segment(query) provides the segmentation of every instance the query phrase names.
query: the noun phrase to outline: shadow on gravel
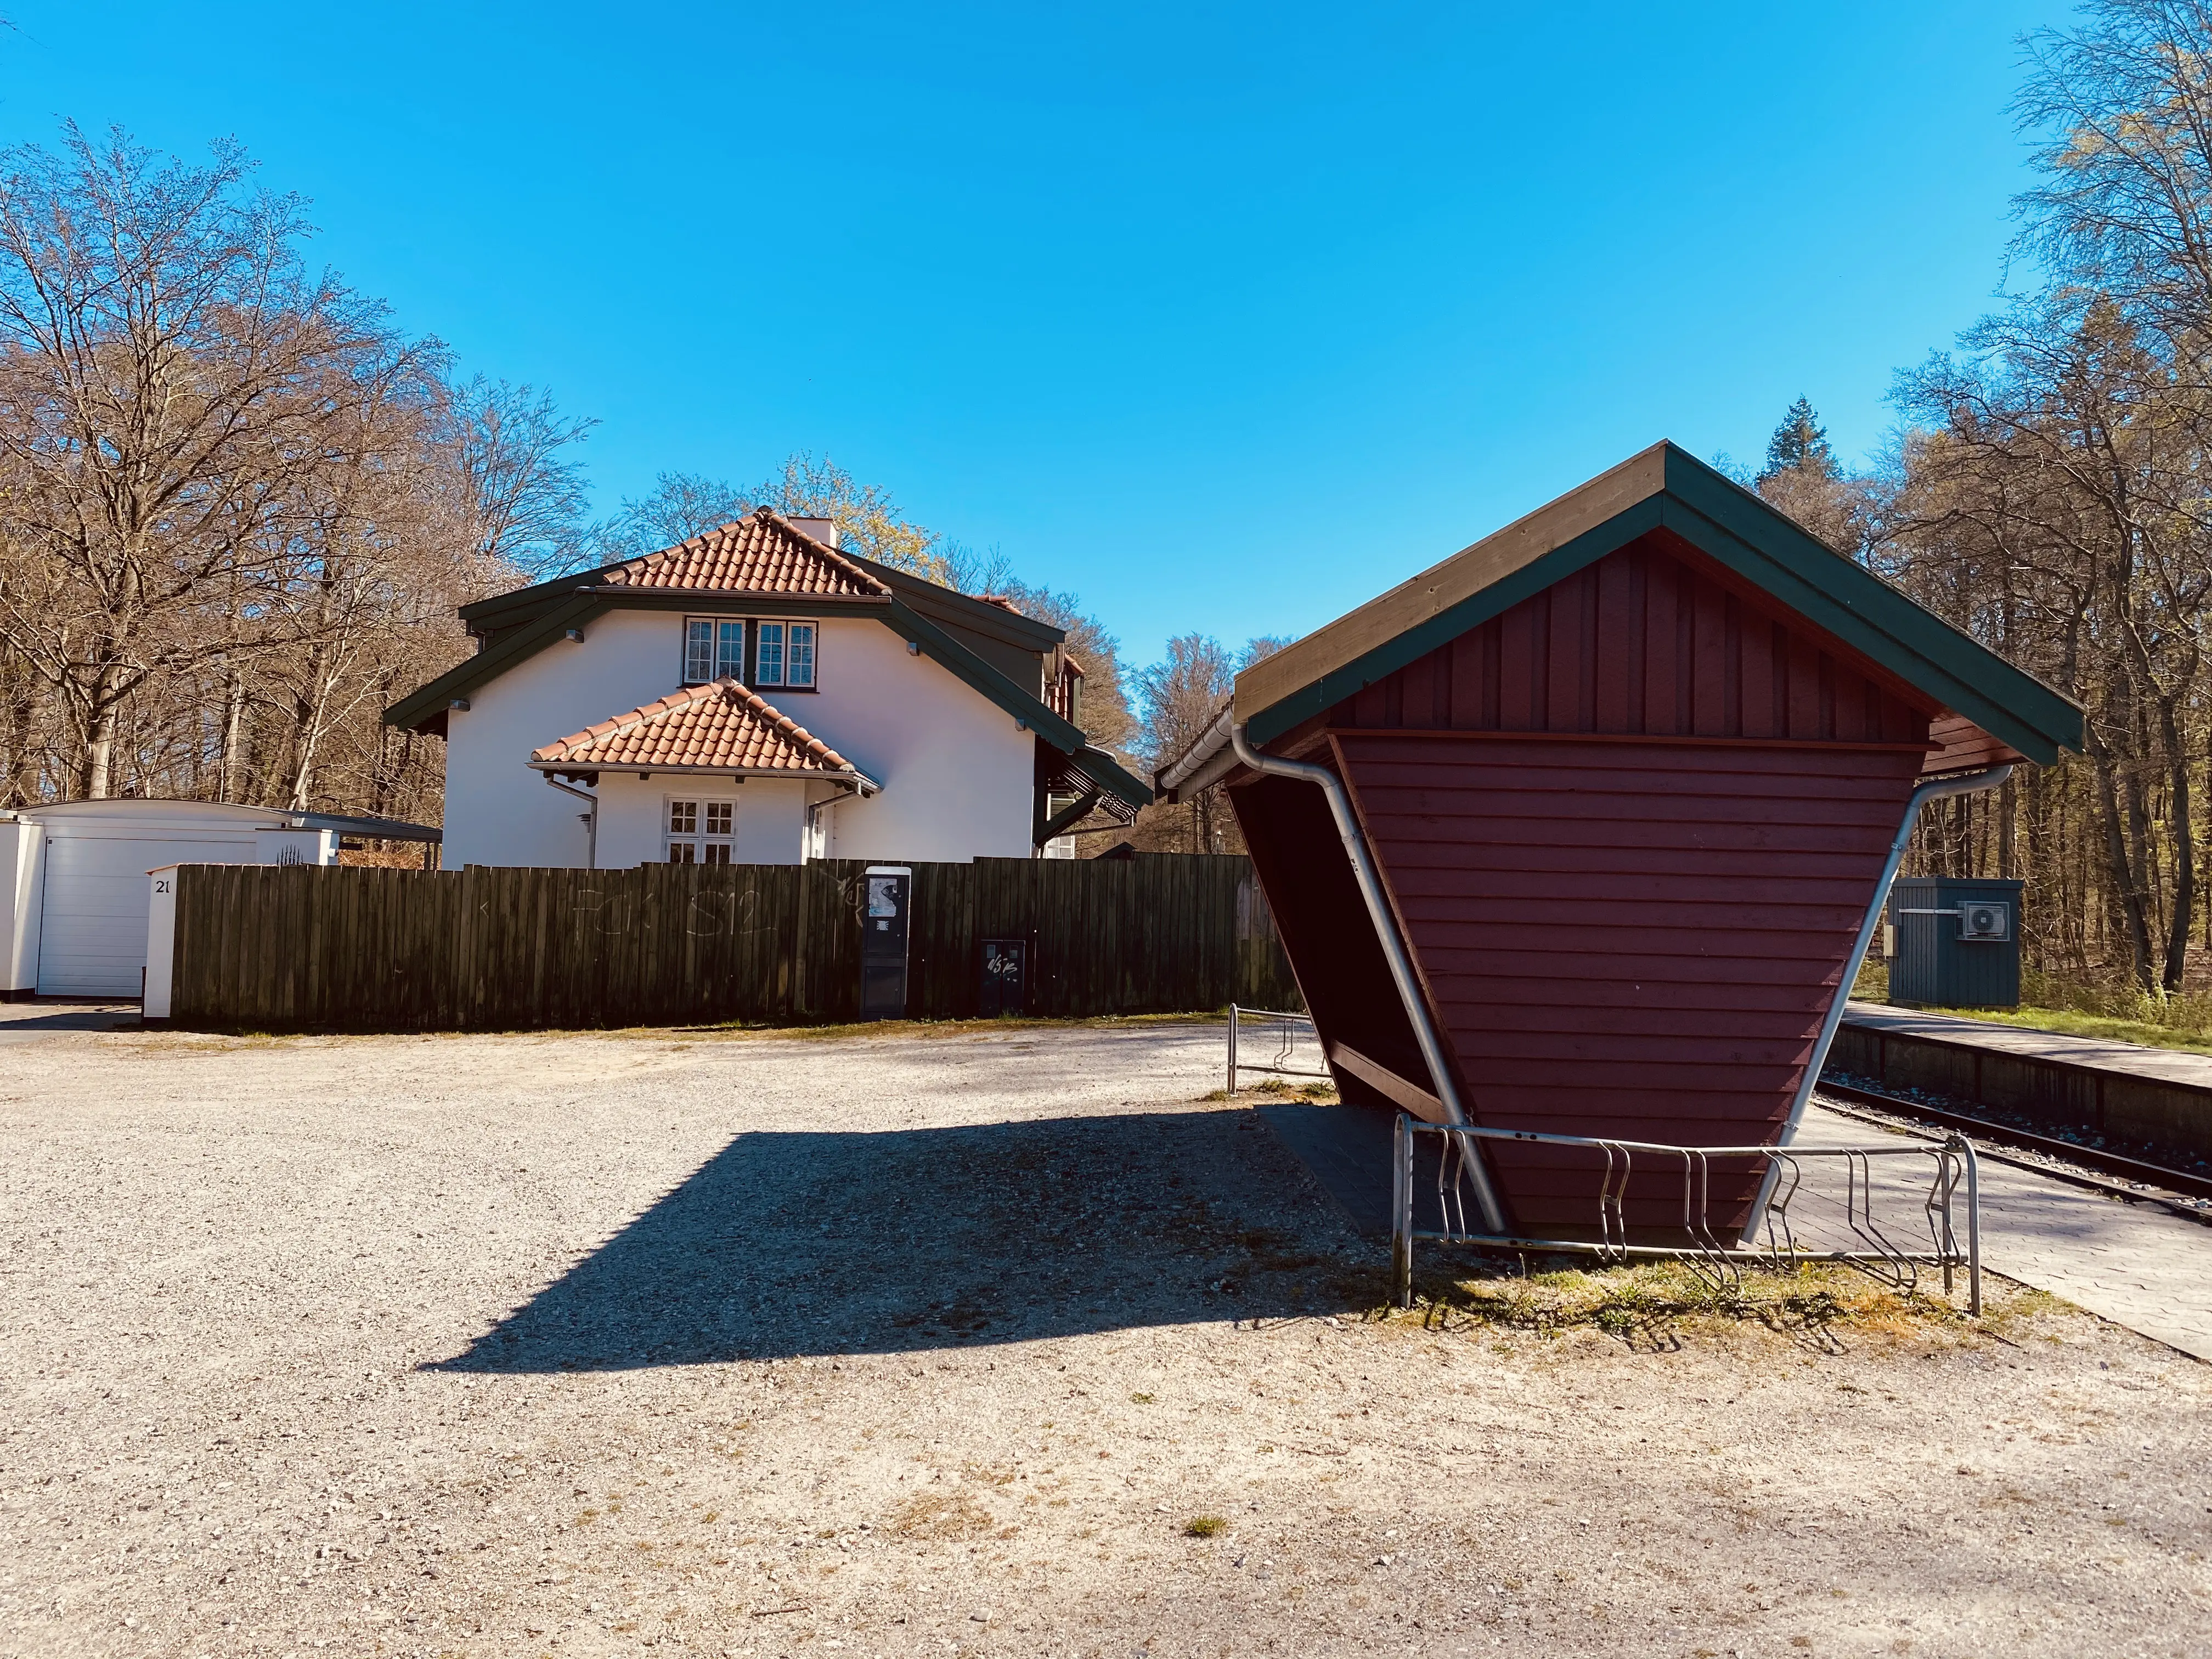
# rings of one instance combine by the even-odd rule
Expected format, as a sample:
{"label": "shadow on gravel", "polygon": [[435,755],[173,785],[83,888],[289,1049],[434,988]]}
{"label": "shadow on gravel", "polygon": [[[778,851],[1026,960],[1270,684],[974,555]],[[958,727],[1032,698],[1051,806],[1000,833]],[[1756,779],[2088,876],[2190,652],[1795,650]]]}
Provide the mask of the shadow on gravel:
{"label": "shadow on gravel", "polygon": [[438,1370],[503,1373],[623,1369],[750,1358],[927,1350],[1197,1321],[1336,1311],[1378,1271],[1281,1143],[1249,1111],[1193,1111],[1063,1119],[913,1131],[744,1134],[592,1255]]}

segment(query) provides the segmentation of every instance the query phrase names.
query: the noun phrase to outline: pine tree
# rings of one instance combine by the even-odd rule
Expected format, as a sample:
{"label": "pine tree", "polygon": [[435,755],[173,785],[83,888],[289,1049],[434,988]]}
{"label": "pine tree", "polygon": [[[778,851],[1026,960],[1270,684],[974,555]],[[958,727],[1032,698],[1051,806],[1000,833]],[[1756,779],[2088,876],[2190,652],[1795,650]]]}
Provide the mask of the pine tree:
{"label": "pine tree", "polygon": [[1808,398],[1800,396],[1790,407],[1769,441],[1762,480],[1789,470],[1809,469],[1824,477],[1834,477],[1838,469],[1824,431]]}

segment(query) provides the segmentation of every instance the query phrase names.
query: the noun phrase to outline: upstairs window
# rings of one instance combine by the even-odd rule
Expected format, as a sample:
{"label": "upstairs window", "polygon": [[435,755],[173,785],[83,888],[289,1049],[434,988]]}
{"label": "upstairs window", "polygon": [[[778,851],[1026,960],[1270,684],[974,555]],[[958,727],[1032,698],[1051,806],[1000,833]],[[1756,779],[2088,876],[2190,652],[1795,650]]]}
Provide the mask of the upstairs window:
{"label": "upstairs window", "polygon": [[666,803],[665,860],[672,864],[729,865],[732,861],[734,811],[733,801],[671,799]]}
{"label": "upstairs window", "polygon": [[[724,678],[734,678],[750,686],[808,690],[816,688],[817,626],[816,623],[694,617],[684,623],[684,684],[697,685]],[[751,660],[748,664],[747,629],[751,629]]]}
{"label": "upstairs window", "polygon": [[744,678],[745,623],[740,620],[695,618],[687,620],[685,629],[684,683],[688,685],[700,684],[724,678]]}

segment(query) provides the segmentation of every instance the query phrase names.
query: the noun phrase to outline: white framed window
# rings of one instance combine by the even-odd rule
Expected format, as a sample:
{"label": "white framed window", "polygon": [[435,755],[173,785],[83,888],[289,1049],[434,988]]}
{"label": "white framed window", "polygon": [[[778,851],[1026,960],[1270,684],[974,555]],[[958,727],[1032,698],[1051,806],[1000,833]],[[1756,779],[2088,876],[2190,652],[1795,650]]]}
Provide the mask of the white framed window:
{"label": "white framed window", "polygon": [[754,675],[750,684],[762,687],[812,690],[816,684],[817,625],[813,623],[764,619],[754,623]]}
{"label": "white framed window", "polygon": [[787,624],[775,621],[763,621],[757,623],[755,684],[763,686],[779,686],[784,684],[784,672]]}
{"label": "white framed window", "polygon": [[665,861],[673,864],[729,865],[732,860],[734,801],[672,797],[665,799]]}
{"label": "white framed window", "polygon": [[789,687],[811,689],[815,684],[817,627],[814,623],[793,622],[788,625],[785,665],[785,684]]}
{"label": "white framed window", "polygon": [[743,620],[696,617],[687,619],[685,626],[684,683],[688,685],[701,684],[724,678],[744,678],[745,623]]}

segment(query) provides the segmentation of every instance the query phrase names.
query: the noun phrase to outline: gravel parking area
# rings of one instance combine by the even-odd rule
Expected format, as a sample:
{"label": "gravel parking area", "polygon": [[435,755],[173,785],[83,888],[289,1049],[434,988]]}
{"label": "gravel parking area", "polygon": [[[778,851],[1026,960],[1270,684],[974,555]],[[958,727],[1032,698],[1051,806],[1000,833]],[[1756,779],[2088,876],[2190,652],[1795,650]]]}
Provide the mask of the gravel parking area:
{"label": "gravel parking area", "polygon": [[1023,1655],[2179,1654],[2211,1643],[2212,1437],[2204,1366],[2065,1308],[2020,1312],[1987,1334],[1917,1323],[1820,1342],[1757,1328],[1684,1330],[1677,1345],[1367,1320],[1385,1268],[1245,1105],[1214,1101],[1219,1027],[1123,1027],[819,1039],[668,1035],[254,1040],[47,1028],[0,1043],[0,1652],[13,1656]]}

